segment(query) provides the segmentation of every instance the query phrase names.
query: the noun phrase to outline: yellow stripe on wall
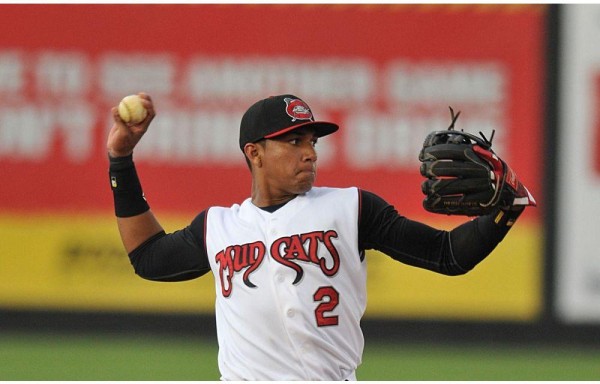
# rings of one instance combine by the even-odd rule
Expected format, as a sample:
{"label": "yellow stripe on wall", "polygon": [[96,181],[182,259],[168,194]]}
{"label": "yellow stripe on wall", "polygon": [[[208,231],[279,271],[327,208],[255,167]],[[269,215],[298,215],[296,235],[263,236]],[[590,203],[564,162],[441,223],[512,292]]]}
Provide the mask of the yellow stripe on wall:
{"label": "yellow stripe on wall", "polygon": [[[11,308],[130,311],[143,312],[212,313],[214,309],[215,290],[212,273],[188,282],[162,283],[144,280],[135,275],[120,241],[115,219],[110,215],[48,215],[27,216],[0,215],[0,306]],[[518,223],[492,255],[466,276],[448,277],[401,264],[382,254],[373,251],[367,255],[368,269],[368,306],[366,317],[508,320],[533,320],[540,313],[542,298],[541,283],[542,279],[540,230],[536,224]],[[193,218],[159,217],[168,232],[184,227]]]}
{"label": "yellow stripe on wall", "polygon": [[[0,305],[4,307],[29,308],[51,308],[97,310],[200,312],[212,311],[214,304],[214,281],[211,274],[189,282],[165,283],[148,281],[136,276],[119,238],[116,222],[113,216],[63,216],[48,215],[25,217],[0,217],[0,231],[4,240],[0,243]],[[169,219],[163,222],[165,229],[172,230],[185,226],[188,222]]]}
{"label": "yellow stripe on wall", "polygon": [[461,276],[446,276],[401,264],[382,254],[377,253],[368,258],[368,284],[369,298],[366,316],[373,317],[393,317],[459,319],[510,320],[521,321],[535,320],[542,310],[542,263],[540,230],[535,223],[518,223],[491,254],[470,272]]}

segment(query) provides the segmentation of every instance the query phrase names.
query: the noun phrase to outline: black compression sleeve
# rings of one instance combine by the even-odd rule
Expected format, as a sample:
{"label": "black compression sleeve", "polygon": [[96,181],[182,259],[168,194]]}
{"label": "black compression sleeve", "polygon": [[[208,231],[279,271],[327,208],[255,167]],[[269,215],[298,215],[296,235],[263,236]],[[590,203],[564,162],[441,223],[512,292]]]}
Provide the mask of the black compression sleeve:
{"label": "black compression sleeve", "polygon": [[161,232],[152,237],[132,251],[129,255],[130,260],[137,274],[145,279],[159,281],[182,281],[197,278],[207,273],[210,268],[204,240],[204,228],[206,211],[203,211],[184,229],[168,234]]}
{"label": "black compression sleeve", "polygon": [[403,263],[448,275],[457,275],[466,273],[487,256],[504,237],[510,228],[501,219],[499,223],[494,222],[496,215],[484,216],[465,223],[451,231],[439,230],[424,224],[409,219],[398,214],[394,207],[375,194],[361,190],[361,207],[359,227],[359,249],[373,249],[378,250]]}
{"label": "black compression sleeve", "polygon": [[499,209],[488,215],[479,217],[469,222],[463,224],[453,229],[450,233],[450,242],[454,257],[465,269],[470,270],[486,257],[504,238],[522,212],[522,210],[518,211],[503,211]]}
{"label": "black compression sleeve", "polygon": [[141,214],[149,210],[149,206],[144,196],[142,189],[133,160],[132,155],[121,157],[111,157],[109,154],[109,175],[110,183],[113,194],[115,213],[116,217],[129,217]]}

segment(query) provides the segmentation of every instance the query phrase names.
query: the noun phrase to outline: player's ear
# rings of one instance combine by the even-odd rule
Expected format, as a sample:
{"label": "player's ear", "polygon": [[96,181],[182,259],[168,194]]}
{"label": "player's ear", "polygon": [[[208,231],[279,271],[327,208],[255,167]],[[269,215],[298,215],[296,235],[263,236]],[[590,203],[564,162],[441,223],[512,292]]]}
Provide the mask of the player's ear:
{"label": "player's ear", "polygon": [[244,152],[247,158],[252,165],[256,167],[261,167],[262,165],[260,146],[256,143],[247,143],[244,147]]}

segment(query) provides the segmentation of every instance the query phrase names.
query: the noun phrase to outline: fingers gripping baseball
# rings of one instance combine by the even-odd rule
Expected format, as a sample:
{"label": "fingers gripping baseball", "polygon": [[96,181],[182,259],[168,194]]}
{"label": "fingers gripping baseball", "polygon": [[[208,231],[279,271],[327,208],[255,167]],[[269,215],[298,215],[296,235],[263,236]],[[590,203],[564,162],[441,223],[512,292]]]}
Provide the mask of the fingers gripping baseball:
{"label": "fingers gripping baseball", "polygon": [[107,143],[107,149],[110,156],[114,157],[118,157],[130,155],[135,147],[146,132],[151,122],[155,116],[155,112],[152,100],[149,95],[142,93],[137,93],[139,103],[138,107],[143,107],[146,111],[144,119],[138,122],[129,121],[129,123],[125,122],[119,112],[119,108],[116,106],[111,109],[113,117],[114,123],[109,133]]}

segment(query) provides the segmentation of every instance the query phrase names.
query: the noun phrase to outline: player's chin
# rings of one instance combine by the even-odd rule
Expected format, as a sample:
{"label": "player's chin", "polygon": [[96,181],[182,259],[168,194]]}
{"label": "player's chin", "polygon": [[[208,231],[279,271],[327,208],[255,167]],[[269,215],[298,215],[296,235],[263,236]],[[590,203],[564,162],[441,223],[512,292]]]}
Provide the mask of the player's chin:
{"label": "player's chin", "polygon": [[299,175],[296,185],[296,193],[300,194],[308,192],[313,186],[316,178],[316,174],[313,172],[306,172]]}

